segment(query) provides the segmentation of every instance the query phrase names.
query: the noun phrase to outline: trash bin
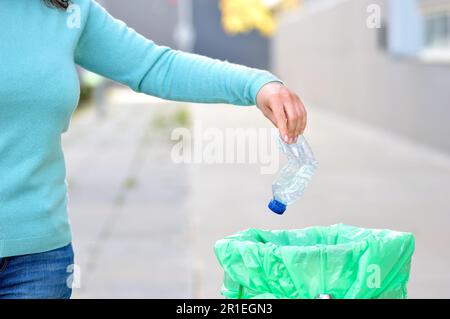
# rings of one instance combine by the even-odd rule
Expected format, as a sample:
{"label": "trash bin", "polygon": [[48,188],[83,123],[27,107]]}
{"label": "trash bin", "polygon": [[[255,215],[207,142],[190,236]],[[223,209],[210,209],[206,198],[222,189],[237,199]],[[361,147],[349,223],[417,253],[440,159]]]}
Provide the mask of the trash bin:
{"label": "trash bin", "polygon": [[215,253],[225,273],[222,293],[226,298],[239,299],[255,298],[330,299],[366,299],[383,298],[402,299],[407,297],[407,284],[409,277],[411,260],[414,250],[414,238],[412,234],[388,230],[366,229],[339,224],[326,227],[313,227],[297,230],[278,230],[274,231],[253,229],[249,229],[217,241],[215,245]]}

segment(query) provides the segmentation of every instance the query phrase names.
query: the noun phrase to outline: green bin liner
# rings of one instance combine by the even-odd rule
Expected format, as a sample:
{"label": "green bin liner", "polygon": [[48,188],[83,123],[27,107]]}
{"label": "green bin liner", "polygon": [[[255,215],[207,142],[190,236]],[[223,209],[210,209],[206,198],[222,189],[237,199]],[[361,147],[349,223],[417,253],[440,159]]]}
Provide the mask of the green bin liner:
{"label": "green bin liner", "polygon": [[328,295],[336,299],[373,299],[378,298],[403,299],[407,297],[407,284],[409,277],[411,261],[414,250],[414,239],[413,234],[388,230],[366,229],[339,224],[326,227],[313,227],[297,230],[267,230],[249,229],[217,241],[215,245],[215,253],[224,271],[224,282],[221,292],[227,298],[235,299],[262,298],[316,299],[321,295]]}

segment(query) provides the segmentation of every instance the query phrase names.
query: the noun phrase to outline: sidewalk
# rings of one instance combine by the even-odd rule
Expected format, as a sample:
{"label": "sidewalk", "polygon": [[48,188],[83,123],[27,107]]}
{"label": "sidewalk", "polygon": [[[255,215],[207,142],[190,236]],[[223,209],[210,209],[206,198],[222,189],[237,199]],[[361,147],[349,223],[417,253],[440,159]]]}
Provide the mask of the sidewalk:
{"label": "sidewalk", "polygon": [[[108,106],[108,118],[98,122],[92,110],[85,110],[75,117],[70,130],[64,138],[70,189],[70,209],[78,264],[81,269],[81,288],[74,291],[74,298],[170,298],[219,298],[222,273],[213,255],[213,245],[217,239],[249,227],[272,228],[299,228],[317,224],[326,225],[341,222],[363,227],[388,228],[413,232],[417,239],[410,287],[410,297],[450,297],[450,273],[449,227],[450,223],[448,192],[450,185],[450,158],[363,125],[317,109],[309,108],[310,122],[307,136],[320,162],[320,168],[303,199],[281,217],[266,212],[266,204],[270,198],[273,175],[261,175],[258,164],[178,165],[173,163],[170,156],[173,143],[169,140],[171,131],[157,128],[158,119],[175,111],[177,105],[118,90],[113,105]],[[267,122],[255,109],[215,105],[190,105],[192,123],[201,118],[203,127],[269,127]]]}

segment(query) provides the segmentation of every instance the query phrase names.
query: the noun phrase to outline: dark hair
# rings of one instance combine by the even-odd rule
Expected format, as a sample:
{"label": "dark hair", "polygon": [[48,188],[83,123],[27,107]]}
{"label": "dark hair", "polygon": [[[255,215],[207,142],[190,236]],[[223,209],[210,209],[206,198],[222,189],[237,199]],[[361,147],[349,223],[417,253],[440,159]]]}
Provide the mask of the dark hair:
{"label": "dark hair", "polygon": [[44,0],[45,3],[51,6],[56,7],[56,8],[65,10],[68,8],[70,0]]}

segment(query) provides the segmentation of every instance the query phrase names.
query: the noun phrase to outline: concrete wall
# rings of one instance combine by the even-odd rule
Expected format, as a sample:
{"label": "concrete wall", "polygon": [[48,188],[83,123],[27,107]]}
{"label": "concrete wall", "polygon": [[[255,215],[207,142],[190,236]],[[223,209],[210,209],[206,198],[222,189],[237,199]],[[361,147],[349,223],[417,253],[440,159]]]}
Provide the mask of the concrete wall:
{"label": "concrete wall", "polygon": [[[298,12],[285,16],[273,44],[274,64],[276,73],[300,93],[302,97],[312,105],[325,108],[354,117],[399,133],[418,141],[450,152],[450,66],[425,64],[416,59],[400,58],[390,54],[383,47],[383,29],[370,29],[366,27],[367,5],[375,3],[381,5],[383,21],[388,17],[386,0],[342,0],[314,12],[306,13]],[[390,21],[386,21],[388,31]]]}

